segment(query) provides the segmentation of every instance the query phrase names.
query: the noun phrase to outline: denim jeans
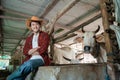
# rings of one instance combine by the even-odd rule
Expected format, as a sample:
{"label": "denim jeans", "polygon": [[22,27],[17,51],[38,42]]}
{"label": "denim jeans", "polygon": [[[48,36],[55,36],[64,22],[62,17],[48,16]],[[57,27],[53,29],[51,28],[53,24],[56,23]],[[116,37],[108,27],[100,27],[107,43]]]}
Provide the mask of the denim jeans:
{"label": "denim jeans", "polygon": [[29,73],[36,69],[40,66],[43,66],[44,64],[44,62],[40,59],[31,59],[33,60],[29,60],[25,62],[16,70],[10,75],[7,77],[7,80],[25,80],[25,79]]}

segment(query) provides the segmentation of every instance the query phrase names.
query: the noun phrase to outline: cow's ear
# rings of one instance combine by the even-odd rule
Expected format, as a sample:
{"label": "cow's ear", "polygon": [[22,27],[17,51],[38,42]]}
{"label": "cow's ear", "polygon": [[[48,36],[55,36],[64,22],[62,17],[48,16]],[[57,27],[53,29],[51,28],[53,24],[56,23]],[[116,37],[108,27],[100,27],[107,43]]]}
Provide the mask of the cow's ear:
{"label": "cow's ear", "polygon": [[103,35],[100,35],[96,36],[96,38],[97,42],[101,42],[99,43],[104,42],[105,42],[104,37]]}

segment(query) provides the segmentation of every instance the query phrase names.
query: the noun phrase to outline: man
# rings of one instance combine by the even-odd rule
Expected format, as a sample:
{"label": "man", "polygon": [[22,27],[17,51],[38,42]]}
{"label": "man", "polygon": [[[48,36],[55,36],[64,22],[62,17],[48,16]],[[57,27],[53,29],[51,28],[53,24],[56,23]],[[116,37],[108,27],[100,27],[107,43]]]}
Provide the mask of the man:
{"label": "man", "polygon": [[26,57],[25,62],[14,72],[9,76],[8,76],[7,80],[25,80],[26,76],[32,71],[38,68],[39,66],[48,65],[50,64],[50,60],[48,56],[47,51],[49,43],[49,38],[48,34],[40,30],[43,20],[42,20],[39,18],[35,16],[32,16],[31,19],[27,19],[26,24],[28,29],[31,30],[32,34],[33,35],[31,35],[28,37],[27,37],[24,48],[23,47],[23,52]]}

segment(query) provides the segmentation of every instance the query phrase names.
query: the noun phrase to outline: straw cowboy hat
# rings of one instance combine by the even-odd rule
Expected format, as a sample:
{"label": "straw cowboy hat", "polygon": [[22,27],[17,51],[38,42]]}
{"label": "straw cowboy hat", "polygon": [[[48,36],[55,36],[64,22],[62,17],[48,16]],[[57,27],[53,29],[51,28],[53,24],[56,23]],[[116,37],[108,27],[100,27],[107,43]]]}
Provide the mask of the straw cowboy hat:
{"label": "straw cowboy hat", "polygon": [[31,30],[31,26],[30,25],[32,21],[40,22],[41,26],[43,22],[43,20],[38,17],[34,16],[32,16],[32,17],[26,20],[26,25],[29,30]]}

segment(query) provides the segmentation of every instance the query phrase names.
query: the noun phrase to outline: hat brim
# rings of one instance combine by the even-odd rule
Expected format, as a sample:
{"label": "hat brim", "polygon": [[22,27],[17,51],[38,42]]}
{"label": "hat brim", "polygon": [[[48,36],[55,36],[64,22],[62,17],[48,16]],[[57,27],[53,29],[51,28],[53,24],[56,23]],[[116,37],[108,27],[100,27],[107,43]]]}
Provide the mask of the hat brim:
{"label": "hat brim", "polygon": [[26,25],[29,30],[31,30],[31,25],[30,27],[31,22],[40,22],[41,26],[43,24],[43,20],[42,19],[38,20],[34,20],[28,19],[26,21]]}

